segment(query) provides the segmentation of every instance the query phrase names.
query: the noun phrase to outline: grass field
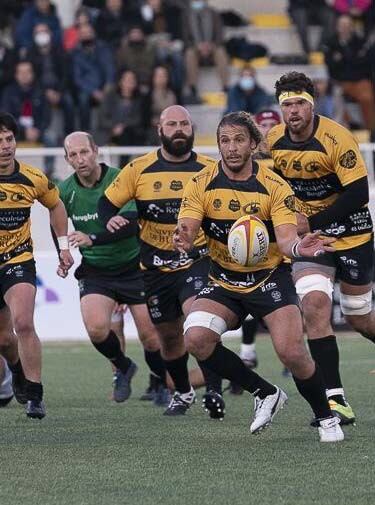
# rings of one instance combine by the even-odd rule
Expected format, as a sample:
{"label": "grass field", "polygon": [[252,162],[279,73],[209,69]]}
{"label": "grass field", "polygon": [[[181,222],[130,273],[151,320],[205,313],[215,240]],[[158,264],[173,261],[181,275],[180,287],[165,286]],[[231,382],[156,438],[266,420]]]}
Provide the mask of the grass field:
{"label": "grass field", "polygon": [[[219,505],[256,504],[265,505],[286,504],[369,505],[375,503],[375,374],[371,373],[375,368],[374,347],[362,339],[341,338],[342,375],[345,381],[347,394],[358,417],[357,427],[345,427],[346,440],[340,444],[319,444],[317,431],[309,427],[310,409],[297,394],[292,380],[280,377],[281,367],[274,356],[268,338],[259,338],[260,372],[286,389],[290,403],[278,416],[271,427],[260,435],[254,436],[249,433],[249,419],[253,412],[249,396],[231,397],[226,392],[227,414],[223,422],[209,420],[198,402],[184,418],[167,418],[162,416],[162,410],[138,399],[146,384],[146,369],[139,344],[128,344],[128,352],[141,366],[134,380],[133,396],[126,404],[113,404],[109,399],[111,372],[103,359],[88,345],[44,345],[44,380],[48,417],[41,421],[27,420],[21,406],[14,402],[0,412],[0,504],[51,505],[164,504]],[[237,350],[239,342],[231,341],[230,346]]]}

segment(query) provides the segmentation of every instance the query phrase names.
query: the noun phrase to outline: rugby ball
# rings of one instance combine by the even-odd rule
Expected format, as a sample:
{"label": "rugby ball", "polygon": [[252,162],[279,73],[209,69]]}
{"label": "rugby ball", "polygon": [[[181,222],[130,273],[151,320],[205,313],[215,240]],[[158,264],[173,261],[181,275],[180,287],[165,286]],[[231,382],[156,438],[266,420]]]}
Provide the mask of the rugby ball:
{"label": "rugby ball", "polygon": [[258,218],[252,215],[247,215],[238,219],[232,226],[228,235],[228,248],[230,255],[235,262],[243,266],[253,266],[262,261],[267,254],[269,245],[269,237],[267,229],[264,223]]}

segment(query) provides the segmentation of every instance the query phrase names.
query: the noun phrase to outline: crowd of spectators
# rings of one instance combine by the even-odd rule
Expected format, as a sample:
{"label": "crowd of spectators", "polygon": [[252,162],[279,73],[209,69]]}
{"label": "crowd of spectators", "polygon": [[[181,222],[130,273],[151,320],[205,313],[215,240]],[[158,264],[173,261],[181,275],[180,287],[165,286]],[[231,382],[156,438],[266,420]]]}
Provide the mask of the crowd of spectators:
{"label": "crowd of spectators", "polygon": [[[63,29],[58,12],[52,0],[0,0],[0,108],[14,114],[21,126],[21,140],[52,146],[61,145],[62,137],[76,129],[91,130],[99,144],[132,145],[152,144],[157,141],[157,119],[161,111],[170,104],[200,104],[199,77],[200,66],[211,65],[216,67],[220,89],[227,94],[226,111],[246,110],[254,114],[265,108],[277,106],[273,98],[258,82],[255,69],[247,63],[239,72],[235,82],[229,80],[229,60],[225,47],[223,16],[205,0],[83,0],[77,3],[73,26]],[[289,13],[297,28],[305,55],[318,48],[324,53],[327,72],[316,78],[317,96],[316,107],[318,112],[351,125],[351,118],[339,108],[344,99],[358,103],[362,114],[362,125],[371,131],[374,139],[375,123],[374,72],[375,62],[374,38],[375,10],[373,0],[289,0]],[[313,48],[308,28],[311,23],[322,24],[322,35]]]}

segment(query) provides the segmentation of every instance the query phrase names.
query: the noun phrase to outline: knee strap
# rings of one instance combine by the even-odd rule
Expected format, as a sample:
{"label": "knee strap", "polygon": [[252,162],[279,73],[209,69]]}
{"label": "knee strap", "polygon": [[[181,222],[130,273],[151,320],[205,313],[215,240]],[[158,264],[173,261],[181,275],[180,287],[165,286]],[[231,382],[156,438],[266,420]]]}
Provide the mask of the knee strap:
{"label": "knee strap", "polygon": [[214,314],[204,311],[192,311],[187,317],[184,323],[184,335],[190,327],[200,327],[207,328],[213,331],[221,336],[227,329],[227,324],[223,318]]}
{"label": "knee strap", "polygon": [[340,293],[340,304],[341,310],[344,315],[364,315],[369,313],[372,309],[372,289],[368,292],[360,295],[349,295]]}
{"label": "knee strap", "polygon": [[331,279],[323,275],[319,274],[311,274],[302,277],[296,281],[295,285],[297,293],[301,301],[303,300],[304,296],[313,291],[318,291],[326,293],[330,300],[332,301],[333,285]]}

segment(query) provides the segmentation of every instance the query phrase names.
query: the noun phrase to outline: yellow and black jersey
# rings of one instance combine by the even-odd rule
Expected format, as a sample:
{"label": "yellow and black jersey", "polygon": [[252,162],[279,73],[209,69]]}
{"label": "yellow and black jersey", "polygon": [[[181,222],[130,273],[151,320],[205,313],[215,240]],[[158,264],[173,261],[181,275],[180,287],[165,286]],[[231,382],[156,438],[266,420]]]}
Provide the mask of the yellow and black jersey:
{"label": "yellow and black jersey", "polygon": [[[294,209],[294,195],[289,185],[271,170],[265,167],[260,168],[257,162],[253,160],[253,174],[245,181],[235,181],[228,178],[222,169],[221,162],[216,162],[215,166],[205,168],[190,180],[186,187],[180,211],[179,218],[190,218],[202,220],[202,227],[206,235],[211,261],[210,278],[222,286],[233,291],[250,292],[266,279],[283,259],[276,243],[274,227],[285,224],[297,224]],[[229,253],[227,245],[228,233],[235,220],[247,214],[254,214],[265,223],[270,237],[270,244],[267,256],[263,261],[252,267],[244,267],[234,262]]]}
{"label": "yellow and black jersey", "polygon": [[36,199],[47,208],[52,208],[59,202],[59,192],[56,187],[40,170],[20,162],[15,161],[15,169],[13,173],[9,175],[0,175],[0,268],[6,264],[11,263],[22,262],[31,259],[33,250],[30,229],[31,225],[30,220],[30,215],[31,207]]}
{"label": "yellow and black jersey", "polygon": [[164,271],[171,271],[186,268],[193,262],[207,254],[207,247],[203,232],[199,234],[193,250],[187,254],[175,251],[173,247],[173,233],[176,226],[184,188],[191,176],[195,174],[207,166],[214,166],[215,160],[193,152],[188,160],[180,163],[169,162],[163,158],[160,149],[132,161],[125,167],[105,192],[106,197],[116,206],[120,208],[128,201],[132,199],[136,202],[140,225],[141,257],[141,267],[147,269],[158,269]]}
{"label": "yellow and black jersey", "polygon": [[[268,139],[275,167],[275,172],[282,176],[291,186],[296,196],[296,211],[301,213],[308,217],[325,210],[332,204],[345,189],[348,184],[367,176],[367,170],[356,141],[350,132],[334,121],[322,116],[315,116],[313,134],[307,141],[300,143],[292,142],[285,126],[281,124],[274,127],[268,134]],[[372,221],[367,205],[355,210],[339,222],[333,222],[322,231],[329,236],[337,237],[334,247],[339,250],[351,248],[363,244],[370,239],[372,231]]]}

